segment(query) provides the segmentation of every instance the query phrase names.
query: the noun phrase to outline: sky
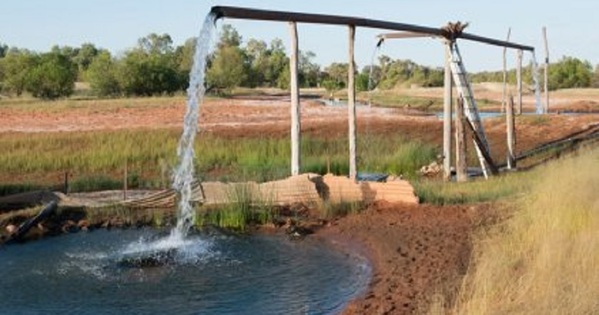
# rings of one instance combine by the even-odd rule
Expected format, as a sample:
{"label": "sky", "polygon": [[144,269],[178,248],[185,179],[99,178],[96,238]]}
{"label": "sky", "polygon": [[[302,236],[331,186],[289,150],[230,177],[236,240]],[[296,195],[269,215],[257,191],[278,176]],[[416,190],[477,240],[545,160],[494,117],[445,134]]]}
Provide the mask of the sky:
{"label": "sky", "polygon": [[[588,60],[594,66],[599,63],[599,1],[595,0],[507,0],[499,1],[477,0],[359,0],[219,0],[3,0],[0,4],[0,43],[41,52],[47,51],[54,45],[79,46],[88,41],[117,55],[136,45],[137,39],[152,33],[168,33],[173,39],[175,45],[180,45],[187,39],[198,35],[204,18],[212,6],[221,5],[300,12],[350,16],[435,27],[440,27],[451,21],[470,22],[467,32],[504,40],[510,27],[512,41],[536,47],[538,61],[544,60],[542,27],[546,25],[549,42],[550,60],[555,61],[567,56]],[[378,29],[358,28],[356,32],[356,62],[360,68],[370,64],[373,56],[387,55],[395,59],[409,59],[428,66],[443,66],[443,46],[439,40],[427,38],[386,41],[375,55],[376,35],[387,31]],[[307,24],[298,24],[299,49],[316,53],[316,62],[324,67],[333,62],[348,62],[348,27]],[[466,67],[470,71],[497,70],[502,69],[502,48],[460,40],[459,45]],[[255,38],[268,42],[278,37],[289,47],[289,29],[287,23],[224,19],[216,25],[232,24],[245,40]],[[515,67],[516,51],[508,53],[508,67]],[[525,55],[525,64],[530,60],[531,55]]]}

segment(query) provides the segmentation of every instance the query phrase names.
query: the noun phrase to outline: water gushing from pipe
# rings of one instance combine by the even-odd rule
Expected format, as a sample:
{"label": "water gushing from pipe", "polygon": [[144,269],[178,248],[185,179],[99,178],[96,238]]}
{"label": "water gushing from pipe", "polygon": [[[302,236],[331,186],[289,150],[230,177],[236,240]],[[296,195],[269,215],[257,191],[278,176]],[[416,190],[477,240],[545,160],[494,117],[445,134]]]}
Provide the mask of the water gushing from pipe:
{"label": "water gushing from pipe", "polygon": [[191,204],[192,192],[192,185],[194,181],[194,159],[195,155],[194,148],[194,143],[195,137],[199,129],[198,121],[199,115],[199,111],[205,92],[205,86],[204,86],[207,57],[212,46],[212,36],[214,32],[215,24],[215,16],[209,13],[204,22],[196,43],[193,65],[190,74],[190,82],[187,91],[187,107],[184,119],[183,132],[177,149],[177,153],[179,161],[173,175],[173,179],[172,188],[177,192],[178,198],[178,203],[177,222],[176,226],[171,232],[171,238],[181,240],[185,237],[195,220],[194,210]]}
{"label": "water gushing from pipe", "polygon": [[531,70],[534,87],[535,95],[535,104],[536,114],[543,114],[544,112],[543,105],[542,107],[541,101],[540,86],[538,68],[538,64],[536,60],[536,56],[534,51],[532,51]]}
{"label": "water gushing from pipe", "polygon": [[373,83],[374,65],[375,59],[378,54],[381,45],[379,44],[382,42],[379,42],[373,51],[371,57],[369,73],[367,90],[368,92],[368,105],[371,106],[371,99],[372,95]]}

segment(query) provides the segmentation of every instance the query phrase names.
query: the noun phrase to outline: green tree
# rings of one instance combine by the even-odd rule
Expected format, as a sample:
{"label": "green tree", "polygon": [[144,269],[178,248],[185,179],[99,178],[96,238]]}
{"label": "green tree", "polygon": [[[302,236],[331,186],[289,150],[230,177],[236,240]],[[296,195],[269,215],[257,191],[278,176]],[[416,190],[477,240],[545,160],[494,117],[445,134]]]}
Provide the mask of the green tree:
{"label": "green tree", "polygon": [[[289,68],[289,59],[286,54],[284,46],[282,40],[276,38],[271,41],[268,54],[268,59],[267,66],[264,73],[264,79],[266,84],[271,87],[275,87],[279,86],[280,78],[283,74],[284,77],[284,71]],[[289,74],[286,75],[289,77]]]}
{"label": "green tree", "polygon": [[148,96],[166,94],[171,94],[184,88],[184,82],[178,70],[178,65],[175,51],[172,45],[172,40],[168,34],[158,35],[154,33],[139,39],[137,47],[127,52],[121,61],[119,66],[118,77],[121,89],[125,95],[133,95]]}
{"label": "green tree", "polygon": [[94,58],[88,67],[86,74],[87,78],[94,93],[99,96],[114,96],[119,95],[121,91],[117,77],[117,62],[112,57],[108,51],[102,51]]}
{"label": "green tree", "polygon": [[218,45],[219,49],[220,48],[224,46],[233,47],[238,47],[240,46],[242,42],[242,38],[234,27],[229,24],[225,24],[222,26],[220,38]]}
{"label": "green tree", "polygon": [[557,63],[551,64],[549,68],[549,89],[553,90],[557,89],[572,88],[580,88],[589,87],[591,83],[592,71],[592,67],[590,63],[573,57],[564,57]]}
{"label": "green tree", "polygon": [[598,64],[595,68],[591,82],[591,87],[595,88],[599,88],[599,66]]}
{"label": "green tree", "polygon": [[245,79],[246,74],[244,64],[244,57],[240,48],[233,46],[224,46],[218,50],[206,74],[206,78],[208,89],[214,89],[221,91],[230,92],[235,87],[239,86]]}
{"label": "green tree", "polygon": [[[335,85],[340,88],[344,88],[346,86],[348,78],[349,64],[347,63],[333,63],[323,70],[326,74],[328,80],[334,81]],[[330,82],[329,85],[330,87]]]}
{"label": "green tree", "polygon": [[298,65],[299,77],[300,85],[304,87],[314,87],[318,86],[319,80],[320,70],[320,66],[312,61],[316,56],[315,52],[309,51],[304,52],[300,50],[299,52]]}
{"label": "green tree", "polygon": [[0,43],[0,58],[4,58],[5,56],[8,52],[9,48],[6,44]]}
{"label": "green tree", "polygon": [[100,52],[100,50],[96,48],[94,44],[90,43],[85,43],[77,50],[77,54],[71,60],[77,65],[78,69],[79,79],[82,80],[84,79],[85,73],[87,71],[93,60]]}
{"label": "green tree", "polygon": [[3,74],[2,89],[4,94],[5,93],[13,94],[19,96],[24,92],[27,84],[27,78],[29,73],[38,62],[39,56],[27,50],[20,50],[12,47],[7,53],[4,58],[0,59],[0,67]]}
{"label": "green tree", "polygon": [[247,63],[249,64],[249,72],[247,78],[247,85],[251,87],[263,86],[265,81],[265,74],[269,65],[269,60],[270,52],[266,43],[266,42],[260,40],[254,39],[250,39],[247,44],[245,50],[245,55],[247,59]]}
{"label": "green tree", "polygon": [[197,38],[193,37],[186,40],[183,46],[178,46],[175,50],[175,58],[177,65],[177,69],[179,73],[182,89],[189,85],[189,77],[191,70],[193,66],[195,51],[197,43]]}
{"label": "green tree", "polygon": [[73,92],[77,75],[77,71],[76,67],[67,56],[56,52],[50,52],[41,56],[37,65],[33,67],[27,75],[26,90],[35,97],[52,100],[57,98],[70,96]]}

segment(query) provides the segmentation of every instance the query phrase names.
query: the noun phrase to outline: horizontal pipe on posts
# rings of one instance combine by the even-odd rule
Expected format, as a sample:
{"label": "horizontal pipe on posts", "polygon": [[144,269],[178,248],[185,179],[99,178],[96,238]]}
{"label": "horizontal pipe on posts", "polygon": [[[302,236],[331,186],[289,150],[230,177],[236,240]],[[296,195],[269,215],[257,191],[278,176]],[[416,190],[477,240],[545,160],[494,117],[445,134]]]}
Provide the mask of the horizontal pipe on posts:
{"label": "horizontal pipe on posts", "polygon": [[[358,27],[362,27],[402,31],[406,31],[410,32],[444,37],[447,33],[441,28],[435,28],[402,23],[353,17],[303,13],[254,9],[225,6],[213,6],[211,12],[217,20],[221,18],[229,18],[253,20],[311,23],[316,24],[347,25],[352,25]],[[480,36],[466,33],[459,33],[457,38],[479,42],[497,46],[530,51],[534,51],[534,47]]]}

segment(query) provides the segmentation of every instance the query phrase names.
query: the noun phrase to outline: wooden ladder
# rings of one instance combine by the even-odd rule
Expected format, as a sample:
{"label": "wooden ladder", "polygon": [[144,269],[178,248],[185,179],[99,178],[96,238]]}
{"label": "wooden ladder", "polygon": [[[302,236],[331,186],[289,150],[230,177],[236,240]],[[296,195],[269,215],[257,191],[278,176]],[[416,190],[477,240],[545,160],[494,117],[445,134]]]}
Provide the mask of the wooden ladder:
{"label": "wooden ladder", "polygon": [[462,59],[457,44],[454,42],[450,44],[450,65],[453,78],[458,94],[463,100],[464,112],[470,128],[473,132],[474,139],[474,144],[481,167],[485,178],[488,178],[490,174],[496,174],[497,170],[490,156],[489,146],[486,138],[484,130],[473,94],[471,86],[467,77],[467,73],[463,64]]}

